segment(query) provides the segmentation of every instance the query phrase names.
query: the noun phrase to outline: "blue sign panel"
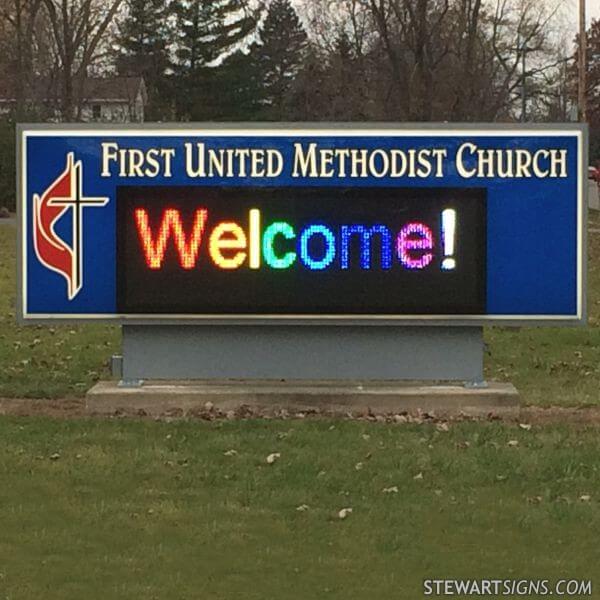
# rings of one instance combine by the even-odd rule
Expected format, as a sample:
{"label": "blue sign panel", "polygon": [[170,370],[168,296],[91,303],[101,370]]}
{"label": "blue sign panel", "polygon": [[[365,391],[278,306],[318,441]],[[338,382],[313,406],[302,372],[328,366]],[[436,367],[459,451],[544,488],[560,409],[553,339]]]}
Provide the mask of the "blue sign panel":
{"label": "blue sign panel", "polygon": [[373,127],[339,128],[210,126],[112,128],[22,125],[19,132],[20,318],[33,321],[103,319],[125,322],[224,321],[379,323],[580,323],[584,321],[585,131],[578,127]]}

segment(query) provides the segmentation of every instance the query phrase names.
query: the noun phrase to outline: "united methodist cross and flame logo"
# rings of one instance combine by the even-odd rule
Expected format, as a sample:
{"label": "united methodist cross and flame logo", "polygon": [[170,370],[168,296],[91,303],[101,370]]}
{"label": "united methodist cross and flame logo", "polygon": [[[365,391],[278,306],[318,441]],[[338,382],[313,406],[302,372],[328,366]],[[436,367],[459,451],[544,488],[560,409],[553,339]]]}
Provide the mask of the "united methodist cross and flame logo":
{"label": "united methodist cross and flame logo", "polygon": [[[85,208],[93,206],[98,207],[106,206],[110,199],[106,197],[84,197],[82,187],[83,174],[81,161],[75,161],[74,153],[69,153],[66,158],[66,167],[56,180],[40,195],[34,193],[33,200],[34,217],[33,222],[34,229],[33,233],[35,250],[38,258],[44,266],[64,277],[67,283],[67,295],[69,300],[73,300],[83,287],[83,213]],[[58,234],[55,227],[67,213],[71,213],[72,233],[70,243]]]}

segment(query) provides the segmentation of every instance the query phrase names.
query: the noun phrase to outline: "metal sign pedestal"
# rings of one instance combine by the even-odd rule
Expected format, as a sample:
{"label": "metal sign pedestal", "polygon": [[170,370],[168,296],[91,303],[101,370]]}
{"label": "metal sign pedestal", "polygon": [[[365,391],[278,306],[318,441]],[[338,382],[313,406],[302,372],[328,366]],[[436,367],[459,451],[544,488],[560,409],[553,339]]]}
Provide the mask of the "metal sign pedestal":
{"label": "metal sign pedestal", "polygon": [[100,382],[87,393],[87,409],[91,414],[169,416],[275,416],[314,413],[329,415],[397,415],[426,413],[440,417],[460,415],[483,417],[493,414],[514,419],[519,413],[519,395],[510,383],[484,383],[483,378],[483,343],[481,327],[442,327],[224,326],[123,326],[123,358],[114,364],[122,367],[121,380]]}
{"label": "metal sign pedestal", "polygon": [[403,380],[478,382],[483,381],[483,340],[481,327],[305,326],[179,326],[173,325],[141,326],[123,325],[123,349],[122,380],[127,381],[154,379],[179,380],[368,380],[398,381]]}

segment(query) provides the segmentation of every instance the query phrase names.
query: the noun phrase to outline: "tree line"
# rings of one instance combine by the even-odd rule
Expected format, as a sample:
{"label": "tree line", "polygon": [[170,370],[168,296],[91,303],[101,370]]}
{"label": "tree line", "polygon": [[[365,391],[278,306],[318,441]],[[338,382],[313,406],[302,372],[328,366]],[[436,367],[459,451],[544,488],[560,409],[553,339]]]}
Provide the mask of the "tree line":
{"label": "tree line", "polygon": [[[86,77],[143,76],[148,94],[146,121],[461,121],[465,122],[568,121],[576,115],[577,68],[574,54],[576,43],[566,23],[565,3],[560,0],[0,0],[0,98],[10,93],[15,102],[0,108],[0,199],[13,204],[14,173],[12,124],[18,121],[53,120],[80,121]],[[593,23],[588,40],[590,116],[593,141],[600,138],[600,106],[596,85],[600,70],[600,24]]]}
{"label": "tree line", "polygon": [[16,117],[47,117],[50,110],[64,120],[77,120],[80,116],[84,78],[89,75],[143,75],[149,93],[147,120],[300,120],[511,121],[522,117],[525,95],[528,120],[566,120],[569,115],[569,70],[565,68],[573,49],[558,34],[560,1],[542,0],[296,0],[155,0],[0,0],[0,74],[14,92]]}

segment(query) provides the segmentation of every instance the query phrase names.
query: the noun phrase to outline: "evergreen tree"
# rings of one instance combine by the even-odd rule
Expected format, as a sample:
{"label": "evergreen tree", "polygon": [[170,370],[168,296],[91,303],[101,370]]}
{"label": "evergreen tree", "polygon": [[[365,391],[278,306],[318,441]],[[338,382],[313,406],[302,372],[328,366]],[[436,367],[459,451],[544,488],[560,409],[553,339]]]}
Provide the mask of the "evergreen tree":
{"label": "evergreen tree", "polygon": [[328,72],[325,58],[320,54],[312,46],[308,46],[307,53],[301,68],[289,89],[285,101],[285,114],[283,118],[292,121],[310,121],[333,120],[339,118],[332,109],[331,99],[328,87]]}
{"label": "evergreen tree", "polygon": [[277,120],[285,118],[289,96],[295,79],[301,70],[307,54],[308,46],[307,36],[297,14],[289,0],[273,0],[270,5],[264,22],[260,31],[260,43],[256,49],[257,63],[259,71],[262,75],[263,95],[264,103],[269,117]]}
{"label": "evergreen tree", "polygon": [[167,102],[164,93],[165,84],[164,79],[169,63],[168,50],[169,32],[167,26],[168,9],[167,0],[126,0],[127,13],[120,25],[116,41],[116,65],[118,74],[132,76],[144,76],[149,101],[147,109],[147,117],[152,120],[164,118],[167,107]]}
{"label": "evergreen tree", "polygon": [[215,66],[221,63],[230,52],[243,45],[250,34],[255,30],[257,21],[256,12],[249,8],[244,0],[183,0],[175,3],[174,10],[177,20],[177,59],[174,68],[179,83],[178,102],[178,113],[181,118],[201,119],[218,118],[224,91],[220,88],[223,79]]}
{"label": "evergreen tree", "polygon": [[260,102],[262,90],[262,85],[254,56],[251,52],[247,53],[238,50],[224,61],[218,69],[218,88],[222,94],[219,109],[219,114],[214,118],[231,121],[252,121],[260,118],[262,107]]}
{"label": "evergreen tree", "polygon": [[342,29],[335,40],[334,50],[330,57],[327,65],[326,82],[330,115],[328,119],[351,121],[362,120],[369,120],[366,110],[369,86],[369,73],[365,67],[364,60],[357,53],[352,45],[346,32]]}

